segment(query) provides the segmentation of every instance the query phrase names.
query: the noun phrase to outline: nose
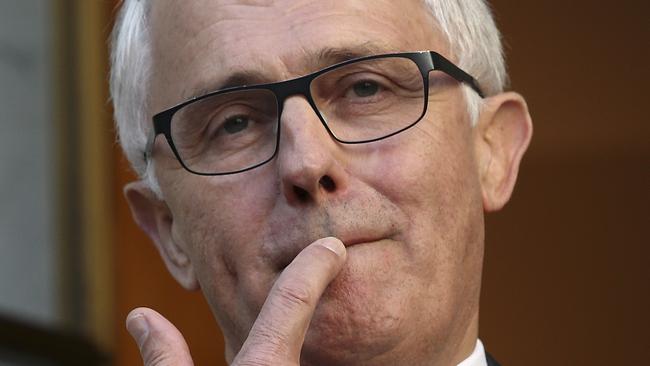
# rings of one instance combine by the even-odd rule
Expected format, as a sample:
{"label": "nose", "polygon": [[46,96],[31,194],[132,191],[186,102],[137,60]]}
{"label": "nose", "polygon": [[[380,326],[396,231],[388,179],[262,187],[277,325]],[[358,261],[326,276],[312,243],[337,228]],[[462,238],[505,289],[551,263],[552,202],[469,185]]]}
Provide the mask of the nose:
{"label": "nose", "polygon": [[293,96],[285,100],[281,118],[281,127],[280,143],[277,160],[279,174],[282,193],[290,205],[301,205],[313,203],[321,203],[331,197],[344,192],[347,186],[348,177],[343,166],[344,156],[342,148],[329,134],[308,101],[303,96]]}

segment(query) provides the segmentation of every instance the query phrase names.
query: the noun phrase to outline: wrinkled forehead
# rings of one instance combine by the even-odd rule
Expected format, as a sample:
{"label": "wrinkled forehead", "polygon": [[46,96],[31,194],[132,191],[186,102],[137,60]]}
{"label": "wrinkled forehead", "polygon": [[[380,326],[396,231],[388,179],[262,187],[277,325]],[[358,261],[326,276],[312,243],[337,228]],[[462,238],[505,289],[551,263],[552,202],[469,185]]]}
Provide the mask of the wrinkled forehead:
{"label": "wrinkled forehead", "polygon": [[401,1],[387,0],[283,0],[271,1],[200,0],[186,1],[161,0],[152,2],[151,25],[154,77],[152,81],[152,108],[160,110],[186,99],[217,88],[228,75],[243,72],[265,73],[271,81],[299,76],[344,59],[367,54],[432,49],[446,53],[445,39],[436,29],[433,19],[420,0]]}

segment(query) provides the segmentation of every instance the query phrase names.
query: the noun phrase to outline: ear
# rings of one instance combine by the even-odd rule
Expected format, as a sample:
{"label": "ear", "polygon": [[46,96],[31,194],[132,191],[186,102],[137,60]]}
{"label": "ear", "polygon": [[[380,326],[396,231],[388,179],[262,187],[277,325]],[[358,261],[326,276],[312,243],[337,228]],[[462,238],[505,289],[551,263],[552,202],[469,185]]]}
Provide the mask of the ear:
{"label": "ear", "polygon": [[529,144],[532,134],[532,122],[524,97],[511,91],[487,98],[481,111],[475,136],[475,143],[477,155],[484,210],[490,212],[500,210],[508,201],[514,188],[521,159]]}
{"label": "ear", "polygon": [[125,186],[124,193],[135,221],[152,240],[159,252],[172,276],[187,290],[195,290],[199,288],[191,261],[184,248],[175,239],[173,233],[173,217],[166,203],[162,200],[142,181],[130,182]]}

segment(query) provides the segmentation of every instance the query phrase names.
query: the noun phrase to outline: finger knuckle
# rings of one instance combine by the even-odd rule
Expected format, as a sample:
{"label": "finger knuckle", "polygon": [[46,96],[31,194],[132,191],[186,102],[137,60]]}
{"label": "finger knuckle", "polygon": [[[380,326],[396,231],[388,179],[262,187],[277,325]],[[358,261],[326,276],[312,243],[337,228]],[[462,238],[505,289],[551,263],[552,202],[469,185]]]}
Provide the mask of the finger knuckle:
{"label": "finger knuckle", "polygon": [[230,366],[267,366],[274,365],[274,364],[271,360],[261,357],[260,358],[254,357],[255,358],[251,358],[237,362],[235,365],[234,363]]}
{"label": "finger knuckle", "polygon": [[286,350],[287,339],[285,335],[277,330],[275,326],[266,322],[260,322],[255,330],[255,337],[251,339],[251,344],[254,349],[257,349],[259,354],[271,355],[276,353],[280,353]]}
{"label": "finger knuckle", "polygon": [[290,307],[299,307],[312,305],[314,300],[313,296],[306,283],[299,281],[294,281],[287,284],[280,284],[277,289],[276,293],[277,297],[281,304]]}
{"label": "finger knuckle", "polygon": [[231,366],[297,366],[299,362],[291,362],[286,359],[287,358],[287,354],[280,354],[277,352],[262,348],[263,349],[258,349],[254,352],[249,353],[245,355],[240,359],[235,360]]}

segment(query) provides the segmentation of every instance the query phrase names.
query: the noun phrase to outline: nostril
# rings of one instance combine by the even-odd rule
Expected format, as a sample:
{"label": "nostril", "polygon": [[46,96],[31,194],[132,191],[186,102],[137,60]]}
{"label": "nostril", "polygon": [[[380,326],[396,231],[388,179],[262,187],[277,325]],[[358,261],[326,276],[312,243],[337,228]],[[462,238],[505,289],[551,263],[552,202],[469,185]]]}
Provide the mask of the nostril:
{"label": "nostril", "polygon": [[[302,203],[306,203],[313,199],[317,198],[312,196],[312,194],[318,195],[319,193],[316,191],[312,193],[312,192],[303,188],[299,185],[292,185],[293,194],[297,200]],[[334,192],[336,189],[336,184],[332,178],[326,175],[319,179],[318,184],[323,189],[328,192]]]}
{"label": "nostril", "polygon": [[331,192],[335,190],[336,189],[336,185],[332,178],[326,175],[319,180],[319,183],[326,191]]}
{"label": "nostril", "polygon": [[295,195],[301,203],[302,202],[307,202],[309,199],[309,193],[304,189],[300,187],[296,186],[294,186],[293,189]]}

